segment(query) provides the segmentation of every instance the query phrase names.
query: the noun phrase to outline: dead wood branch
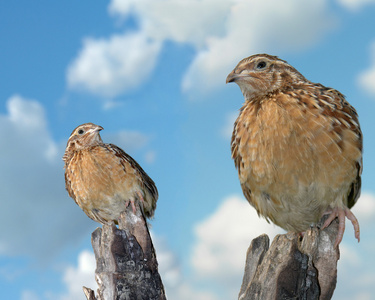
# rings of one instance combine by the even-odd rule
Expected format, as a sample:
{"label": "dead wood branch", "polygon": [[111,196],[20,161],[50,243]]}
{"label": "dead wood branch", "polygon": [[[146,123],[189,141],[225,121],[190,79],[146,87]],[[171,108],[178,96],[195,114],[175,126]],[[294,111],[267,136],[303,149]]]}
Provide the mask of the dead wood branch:
{"label": "dead wood branch", "polygon": [[93,290],[83,287],[87,300],[141,299],[165,300],[166,298],[164,289],[161,278],[158,272],[158,265],[154,249],[145,218],[142,213],[140,207],[136,204],[136,212],[134,214],[130,205],[119,219],[119,228],[116,227],[114,223],[103,225],[103,228],[97,228],[92,234],[92,243],[96,260],[96,266],[95,277],[99,287],[96,298]]}
{"label": "dead wood branch", "polygon": [[[306,232],[302,241],[300,236],[293,233],[289,233],[282,235],[277,235],[269,248],[269,239],[267,235],[262,235],[253,240],[247,252],[245,270],[242,284],[239,295],[239,300],[266,299],[314,299],[326,300],[331,299],[336,286],[337,276],[337,262],[340,256],[338,248],[334,248],[338,227],[338,223],[336,219],[327,229],[319,230],[316,226]],[[322,225],[327,216],[325,216],[320,223]]]}

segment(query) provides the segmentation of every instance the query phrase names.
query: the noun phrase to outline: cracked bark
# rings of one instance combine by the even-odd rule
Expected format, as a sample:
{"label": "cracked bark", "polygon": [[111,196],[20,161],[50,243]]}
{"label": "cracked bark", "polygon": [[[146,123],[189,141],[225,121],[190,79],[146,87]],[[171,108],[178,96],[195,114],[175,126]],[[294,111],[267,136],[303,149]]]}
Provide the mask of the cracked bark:
{"label": "cracked bark", "polygon": [[158,265],[155,252],[149,232],[146,221],[140,209],[139,205],[136,205],[136,211],[134,214],[130,205],[121,215],[118,227],[112,222],[96,229],[92,234],[92,245],[94,250],[96,261],[96,265],[95,278],[98,284],[97,296],[95,296],[95,292],[89,288],[83,287],[84,292],[87,300],[139,299],[166,300],[164,288],[158,270]]}
{"label": "cracked bark", "polygon": [[[336,286],[337,276],[337,262],[340,256],[339,249],[334,247],[336,237],[338,228],[338,222],[336,218],[331,225],[323,230],[313,227],[306,232],[302,240],[296,233],[289,233],[282,235],[277,235],[269,247],[269,239],[267,235],[262,235],[254,239],[247,251],[245,268],[243,280],[238,299],[241,300],[264,299],[296,299],[307,300],[314,299],[326,300],[331,299]],[[328,216],[324,216],[320,222],[321,225]]]}

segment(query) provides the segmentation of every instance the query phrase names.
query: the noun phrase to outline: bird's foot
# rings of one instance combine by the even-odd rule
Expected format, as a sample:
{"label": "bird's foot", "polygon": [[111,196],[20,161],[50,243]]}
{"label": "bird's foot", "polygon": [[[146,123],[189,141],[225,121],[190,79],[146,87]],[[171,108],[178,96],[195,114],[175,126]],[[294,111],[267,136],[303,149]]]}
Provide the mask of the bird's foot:
{"label": "bird's foot", "polygon": [[126,203],[126,207],[130,206],[128,205],[130,204],[132,208],[133,213],[136,214],[135,200],[133,199],[129,200],[127,200]]}
{"label": "bird's foot", "polygon": [[[132,208],[133,213],[136,214],[135,199],[133,198],[129,200],[128,200],[126,204],[126,207],[130,204]],[[138,198],[141,203],[141,207],[143,207],[144,203],[144,199],[142,195],[139,191],[135,192],[137,193]]]}
{"label": "bird's foot", "polygon": [[142,194],[140,194],[142,193],[138,191],[136,192],[138,196],[138,197],[141,202],[141,203],[143,207],[144,201],[144,199]]}
{"label": "bird's foot", "polygon": [[323,215],[329,214],[328,218],[324,223],[321,229],[323,229],[322,230],[330,225],[333,220],[337,217],[339,221],[339,226],[337,235],[335,243],[335,247],[336,247],[341,243],[345,229],[345,217],[346,217],[352,222],[354,229],[355,233],[355,237],[358,241],[359,243],[360,239],[360,232],[359,223],[357,219],[354,214],[350,211],[350,209],[346,207],[344,208],[339,208],[337,207],[324,213]]}

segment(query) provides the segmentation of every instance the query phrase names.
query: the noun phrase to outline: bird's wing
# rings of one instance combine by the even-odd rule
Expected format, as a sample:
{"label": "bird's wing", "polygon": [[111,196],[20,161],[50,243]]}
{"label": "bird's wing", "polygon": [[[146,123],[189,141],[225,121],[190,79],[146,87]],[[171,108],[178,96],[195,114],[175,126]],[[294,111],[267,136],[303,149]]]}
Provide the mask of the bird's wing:
{"label": "bird's wing", "polygon": [[[363,138],[358,119],[358,115],[354,107],[350,105],[343,94],[334,89],[325,87],[319,84],[315,84],[318,88],[318,93],[316,94],[320,107],[324,110],[323,113],[334,118],[334,119],[338,120],[358,136],[358,142],[357,147],[362,153],[363,149]],[[354,206],[360,196],[361,184],[361,177],[363,164],[362,157],[356,162],[357,174],[356,178],[354,179],[348,192],[348,207],[350,208]],[[340,133],[340,127],[338,123],[336,129],[339,135]]]}
{"label": "bird's wing", "polygon": [[155,203],[158,198],[158,191],[156,186],[154,182],[147,174],[142,168],[133,158],[120,148],[115,145],[111,144],[105,144],[106,148],[111,151],[119,158],[122,165],[129,164],[130,164],[132,168],[136,170],[139,176],[143,186],[155,200]]}

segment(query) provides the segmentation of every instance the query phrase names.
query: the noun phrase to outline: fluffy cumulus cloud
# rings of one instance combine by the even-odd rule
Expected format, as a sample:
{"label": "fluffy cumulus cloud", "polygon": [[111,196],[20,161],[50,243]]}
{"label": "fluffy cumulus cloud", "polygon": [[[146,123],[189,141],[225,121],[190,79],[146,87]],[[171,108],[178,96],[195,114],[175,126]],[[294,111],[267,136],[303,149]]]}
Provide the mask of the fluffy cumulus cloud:
{"label": "fluffy cumulus cloud", "polygon": [[250,206],[248,202],[241,197],[237,196],[227,197],[214,213],[195,227],[195,233],[197,238],[197,242],[193,251],[192,264],[199,274],[206,276],[219,277],[225,276],[238,275],[239,271],[242,272],[246,251],[249,246],[252,239],[264,233],[268,234],[272,237],[276,234],[284,231],[273,225],[268,223],[257,215],[256,210]]}
{"label": "fluffy cumulus cloud", "polygon": [[367,192],[364,192],[352,210],[359,221],[361,228],[361,242],[357,243],[354,237],[353,229],[349,221],[346,222],[346,229],[344,239],[340,247],[340,259],[338,263],[338,281],[334,296],[338,299],[348,300],[351,299],[373,299],[373,287],[375,283],[375,277],[370,259],[372,257],[375,245],[373,241],[373,229],[375,225],[375,195]]}
{"label": "fluffy cumulus cloud", "polygon": [[375,0],[337,0],[338,4],[339,3],[348,9],[352,11],[357,11],[369,4],[375,4]]}
{"label": "fluffy cumulus cloud", "polygon": [[224,34],[224,25],[229,11],[233,5],[232,1],[212,0],[193,0],[189,1],[181,0],[132,0],[128,1],[120,0],[112,0],[109,7],[110,13],[124,18],[130,15],[135,15],[138,19],[141,25],[142,30],[149,36],[160,41],[168,40],[180,43],[188,43],[193,45],[199,49],[205,46],[208,38],[211,36],[219,36]]}
{"label": "fluffy cumulus cloud", "polygon": [[196,51],[195,57],[185,73],[182,83],[182,89],[187,92],[198,91],[209,91],[223,83],[225,77],[240,59],[254,53],[276,49],[280,51],[294,51],[311,45],[317,42],[321,36],[335,25],[335,18],[327,7],[326,0],[309,1],[305,0],[287,0],[282,2],[271,0],[260,1],[214,0],[111,0],[108,10],[111,15],[126,19],[133,16],[138,25],[135,31],[118,35],[105,39],[86,39],[78,56],[69,66],[67,78],[70,87],[81,89],[104,96],[115,96],[142,84],[150,74],[155,66],[155,62],[164,42],[169,41],[186,44],[193,47]]}
{"label": "fluffy cumulus cloud", "polygon": [[[64,247],[79,240],[96,227],[95,223],[88,219],[69,196],[65,190],[63,163],[61,158],[64,152],[65,144],[59,144],[54,141],[49,130],[44,108],[38,101],[25,98],[16,94],[6,101],[6,114],[0,114],[0,139],[2,143],[0,150],[0,227],[5,228],[0,237],[0,255],[26,255],[43,260],[50,258]],[[149,138],[141,133],[133,131],[120,131],[109,135],[108,139],[135,152],[145,147],[148,142]]]}
{"label": "fluffy cumulus cloud", "polygon": [[358,82],[361,87],[371,95],[375,96],[375,83],[374,85],[375,79],[375,41],[371,44],[370,51],[370,67],[366,70],[363,71],[358,77]]}
{"label": "fluffy cumulus cloud", "polygon": [[144,147],[148,144],[150,138],[144,134],[138,131],[125,130],[121,130],[115,133],[106,133],[105,131],[101,134],[104,142],[107,143],[111,143],[116,145],[120,147],[126,151],[126,152],[131,153]]}
{"label": "fluffy cumulus cloud", "polygon": [[163,281],[167,296],[168,299],[173,299],[188,300],[192,299],[203,300],[217,300],[212,293],[208,291],[204,291],[200,290],[200,287],[196,287],[193,282],[186,277],[183,271],[179,260],[175,253],[171,251],[165,239],[152,233],[152,237],[157,256],[159,267],[159,272]]}
{"label": "fluffy cumulus cloud", "polygon": [[21,300],[40,300],[39,296],[34,292],[29,290],[26,290],[21,293]]}
{"label": "fluffy cumulus cloud", "polygon": [[373,270],[368,270],[368,262],[366,262],[366,258],[371,257],[372,252],[366,251],[363,250],[361,245],[348,245],[348,243],[343,243],[340,247],[340,259],[338,263],[338,280],[336,289],[334,295],[336,299],[348,300],[355,299],[373,299],[373,287],[375,283],[375,278]]}
{"label": "fluffy cumulus cloud", "polygon": [[65,267],[62,272],[62,282],[65,288],[65,292],[58,294],[52,291],[48,291],[48,286],[41,296],[32,290],[26,290],[21,293],[21,300],[73,300],[86,300],[82,287],[84,286],[96,291],[98,287],[95,278],[96,263],[94,254],[92,251],[84,250],[78,254],[77,265],[69,265]]}
{"label": "fluffy cumulus cloud", "polygon": [[63,165],[61,159],[63,149],[53,140],[49,131],[44,109],[39,102],[14,95],[6,101],[7,113],[0,115],[0,138],[3,145],[0,150],[0,200],[2,209],[0,211],[0,226],[6,228],[0,238],[0,254],[5,255],[28,255],[44,259],[50,257],[64,244],[70,243],[87,230],[90,223],[79,222],[83,219],[79,211],[68,197],[64,189]]}
{"label": "fluffy cumulus cloud", "polygon": [[[214,299],[236,299],[242,280],[244,268],[246,251],[252,239],[263,233],[269,234],[271,241],[275,235],[284,231],[260,218],[252,207],[241,196],[231,196],[226,198],[213,214],[209,216],[195,227],[196,242],[192,250],[191,264],[197,279],[200,283],[205,282],[217,292]],[[361,225],[362,242],[358,244],[354,238],[352,226],[347,222],[347,228],[343,242],[340,247],[341,257],[339,263],[338,285],[335,294],[339,299],[371,299],[372,289],[375,279],[372,269],[365,271],[366,258],[370,257],[375,245],[371,241],[375,212],[375,195],[365,192],[358,201],[353,210]],[[353,281],[352,274],[363,274]]]}
{"label": "fluffy cumulus cloud", "polygon": [[[7,142],[8,147],[2,147],[0,151],[0,155],[4,157],[8,156],[17,151],[18,159],[23,159],[27,160],[33,155],[52,161],[56,158],[57,152],[57,148],[55,144],[52,140],[47,129],[47,124],[43,107],[36,100],[28,100],[18,95],[13,95],[6,103],[6,107],[8,111],[8,115],[0,115],[0,119],[2,131],[0,132],[2,140]],[[21,156],[21,151],[27,152]],[[29,148],[24,149],[25,146]]]}
{"label": "fluffy cumulus cloud", "polygon": [[154,68],[161,44],[141,33],[128,33],[121,35],[114,35],[107,39],[98,39],[88,38],[84,40],[83,47],[75,60],[69,65],[67,73],[67,80],[70,88],[82,89],[105,97],[112,97],[120,93],[124,90],[131,89],[139,85],[146,80],[150,73]]}
{"label": "fluffy cumulus cloud", "polygon": [[197,87],[201,90],[210,90],[220,84],[224,84],[226,76],[241,59],[255,53],[275,51],[295,51],[316,43],[323,34],[335,25],[335,18],[327,9],[326,1],[302,1],[290,0],[279,2],[271,0],[263,1],[233,1],[225,23],[225,36],[208,36],[205,47],[198,52],[186,73],[182,83],[183,89],[189,91]]}
{"label": "fluffy cumulus cloud", "polygon": [[[159,272],[162,278],[164,287],[166,291],[168,299],[191,300],[191,299],[204,300],[217,300],[211,293],[202,291],[194,287],[192,283],[187,280],[182,271],[178,258],[169,248],[165,239],[151,232],[154,246],[156,250],[157,258],[159,266]],[[69,265],[63,270],[62,279],[66,290],[63,294],[57,295],[46,293],[48,299],[57,299],[62,300],[79,299],[84,300],[85,296],[82,290],[82,286],[86,286],[96,291],[97,285],[94,278],[96,265],[95,257],[92,251],[83,250],[78,256],[78,260],[77,265]],[[35,300],[40,299],[33,291],[24,291],[22,300]]]}
{"label": "fluffy cumulus cloud", "polygon": [[67,289],[67,293],[57,298],[60,300],[82,299],[82,300],[86,299],[83,292],[82,287],[85,286],[95,291],[97,290],[97,285],[95,279],[95,273],[96,263],[94,254],[90,251],[84,250],[79,254],[77,266],[69,266],[65,269],[63,277],[63,281],[65,284]]}
{"label": "fluffy cumulus cloud", "polygon": [[[196,240],[192,250],[191,258],[192,276],[186,276],[177,255],[169,248],[166,239],[151,233],[159,265],[159,272],[162,278],[168,299],[188,300],[192,299],[203,300],[220,300],[236,298],[242,281],[246,252],[252,239],[264,233],[269,234],[271,241],[275,235],[284,232],[276,226],[267,223],[264,219],[259,218],[255,211],[242,197],[234,195],[226,198],[212,214],[195,226],[195,232]],[[354,238],[346,234],[346,237],[340,247],[341,257],[339,263],[339,280],[335,295],[338,299],[371,299],[372,288],[375,283],[375,278],[372,271],[365,271],[365,257],[370,257],[374,247],[371,243],[361,247],[357,244],[353,244]],[[62,278],[66,291],[60,295],[45,293],[48,299],[66,300],[71,299],[85,299],[81,286],[86,286],[96,290],[97,286],[94,279],[95,267],[95,260],[93,252],[85,250],[78,254],[77,265],[69,265],[63,269]],[[375,213],[375,196],[365,192],[356,205],[354,212],[365,228],[364,233],[371,232],[368,236],[372,236],[371,230]],[[27,290],[22,293],[21,300],[36,300],[41,299],[34,291]],[[352,274],[363,274],[353,281]]]}
{"label": "fluffy cumulus cloud", "polygon": [[196,273],[198,278],[202,279],[207,282],[211,282],[216,285],[218,290],[223,289],[219,299],[235,299],[241,285],[244,268],[247,249],[254,238],[264,233],[268,234],[271,240],[278,233],[284,232],[277,227],[268,223],[263,219],[259,218],[255,210],[242,197],[236,196],[227,197],[214,213],[195,227],[195,233],[197,240],[192,253],[192,265]]}
{"label": "fluffy cumulus cloud", "polygon": [[108,133],[105,130],[101,135],[105,143],[111,143],[117,145],[130,155],[133,156],[133,154],[139,151],[143,153],[143,158],[146,163],[151,164],[155,162],[157,154],[156,152],[148,147],[152,138],[152,137],[141,132],[133,130],[121,130],[116,132]]}
{"label": "fluffy cumulus cloud", "polygon": [[357,217],[361,222],[373,222],[375,214],[375,196],[372,194],[367,192],[363,192],[362,194],[355,205],[352,209],[352,210]]}
{"label": "fluffy cumulus cloud", "polygon": [[[187,295],[193,296],[198,281],[200,286],[204,286],[208,282],[209,290],[216,292],[207,299],[236,299],[242,280],[246,251],[252,239],[263,233],[269,234],[271,240],[277,234],[283,231],[259,218],[256,213],[242,197],[236,196],[227,197],[214,213],[195,227],[196,243],[193,248],[191,261],[196,280],[190,283]],[[373,250],[373,245],[367,245],[367,250],[357,244],[351,234],[346,233],[344,241],[340,247],[341,257],[339,263],[338,285],[335,294],[338,299],[371,299],[372,289],[375,279],[371,270],[363,273],[366,264],[365,257],[370,257]],[[362,233],[366,233],[366,227],[371,231],[375,211],[375,196],[365,192],[356,205],[355,214],[360,220],[365,229]],[[363,274],[355,280],[354,281],[351,274]],[[347,229],[351,230],[349,223]],[[186,297],[177,299],[190,299]],[[184,290],[180,287],[179,291]]]}

